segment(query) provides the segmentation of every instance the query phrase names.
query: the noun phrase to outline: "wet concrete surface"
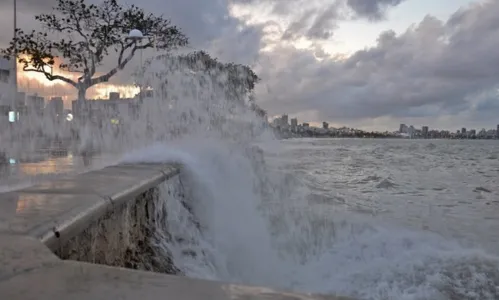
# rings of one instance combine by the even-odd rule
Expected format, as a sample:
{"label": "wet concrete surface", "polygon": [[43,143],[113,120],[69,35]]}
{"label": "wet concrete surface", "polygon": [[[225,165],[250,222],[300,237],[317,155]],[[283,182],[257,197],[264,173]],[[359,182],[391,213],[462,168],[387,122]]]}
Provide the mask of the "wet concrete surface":
{"label": "wet concrete surface", "polygon": [[156,300],[167,296],[172,299],[185,300],[207,299],[236,300],[264,299],[269,300],[335,300],[346,299],[340,297],[290,293],[266,288],[235,285],[224,283],[107,266],[75,261],[61,260],[52,252],[66,240],[75,236],[87,228],[94,221],[137,197],[141,193],[179,174],[179,167],[171,165],[117,165],[82,174],[67,176],[51,182],[46,182],[16,191],[0,194],[0,275],[0,299],[38,300],[51,299],[124,299],[147,299]]}
{"label": "wet concrete surface", "polygon": [[5,192],[10,190],[24,187],[47,180],[53,180],[66,175],[72,175],[82,173],[101,168],[114,164],[118,161],[116,156],[106,155],[82,155],[60,150],[61,151],[41,151],[20,157],[5,157],[0,160],[0,192]]}

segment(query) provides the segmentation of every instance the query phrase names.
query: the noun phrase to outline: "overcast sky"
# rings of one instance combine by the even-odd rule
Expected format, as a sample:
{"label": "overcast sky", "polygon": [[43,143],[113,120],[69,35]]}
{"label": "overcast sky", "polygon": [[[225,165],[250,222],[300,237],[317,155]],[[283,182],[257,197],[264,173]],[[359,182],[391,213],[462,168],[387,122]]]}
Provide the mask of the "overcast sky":
{"label": "overcast sky", "polygon": [[[133,3],[172,19],[190,38],[192,48],[206,50],[222,59],[252,65],[263,80],[257,89],[259,103],[271,116],[284,113],[298,117],[300,121],[319,122],[325,120],[334,125],[344,125],[368,129],[396,129],[399,123],[429,126],[455,130],[462,126],[478,128],[493,128],[499,123],[499,102],[497,88],[499,81],[499,0],[234,0],[127,0],[122,3]],[[50,7],[54,0],[22,0],[20,6],[19,27],[33,27],[33,14]],[[7,29],[11,24],[11,0],[0,0],[0,26]],[[10,37],[9,30],[1,30],[0,44],[4,44]]]}

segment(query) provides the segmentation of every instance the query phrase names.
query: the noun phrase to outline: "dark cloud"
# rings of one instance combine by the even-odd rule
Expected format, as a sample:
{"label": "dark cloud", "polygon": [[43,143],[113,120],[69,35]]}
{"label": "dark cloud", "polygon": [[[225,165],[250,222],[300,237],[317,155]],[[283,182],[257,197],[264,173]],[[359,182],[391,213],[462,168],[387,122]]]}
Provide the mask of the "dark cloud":
{"label": "dark cloud", "polygon": [[[20,13],[38,13],[48,11],[56,4],[57,0],[19,0],[15,3],[17,3],[17,8]],[[0,0],[0,8],[2,12],[8,12],[12,13],[13,9],[13,4],[14,0]]]}
{"label": "dark cloud", "polygon": [[393,7],[398,5],[406,0],[347,0],[347,6],[352,9],[355,14],[360,17],[364,17],[370,20],[379,20],[383,19],[386,11],[389,7]]}
{"label": "dark cloud", "polygon": [[[430,125],[438,121],[448,125],[452,116],[479,122],[496,118],[499,113],[499,99],[495,90],[499,81],[499,27],[499,2],[490,0],[458,11],[445,22],[429,16],[400,35],[388,30],[379,36],[376,46],[357,52],[347,58],[328,56],[320,46],[320,40],[330,39],[339,21],[362,18],[372,21],[382,20],[389,8],[401,4],[402,0],[339,0],[335,1],[309,0],[226,0],[201,0],[127,0],[128,4],[134,3],[148,10],[169,18],[190,37],[192,49],[204,49],[221,59],[251,64],[256,60],[255,69],[263,80],[258,89],[259,103],[272,114],[288,113],[308,115],[311,121],[327,120],[338,123],[374,124],[370,120],[393,121],[423,119]],[[285,29],[277,22],[251,25],[230,15],[230,5],[267,5],[274,15],[289,21]],[[32,0],[32,5],[20,6],[20,27],[34,28],[33,14],[40,11],[35,6],[45,9],[51,0]],[[0,44],[10,40],[11,13],[8,2],[0,1],[0,26],[7,29],[0,32]],[[137,56],[130,66],[113,79],[114,83],[130,82],[130,72],[141,62]],[[310,49],[296,49],[287,42],[303,38],[315,41]],[[261,52],[268,42],[273,44],[274,48]],[[144,58],[152,53],[146,51]]]}
{"label": "dark cloud", "polygon": [[246,5],[266,5],[272,8],[272,12],[278,16],[290,18],[290,23],[283,31],[282,39],[287,40],[292,40],[305,37],[311,40],[323,40],[330,39],[333,35],[339,21],[362,18],[372,21],[378,21],[384,18],[386,11],[391,7],[396,6],[406,0],[336,0],[332,1],[320,0],[315,1],[293,0],[231,0],[231,3]]}
{"label": "dark cloud", "polygon": [[[201,49],[218,56],[222,61],[232,61],[249,64],[255,60],[262,45],[262,25],[248,26],[240,20],[230,16],[228,3],[224,0],[121,0],[120,4],[127,5],[135,4],[148,12],[152,12],[157,15],[162,15],[180,28],[190,38],[190,44],[186,51]],[[57,0],[18,0],[18,27],[28,30],[41,28],[39,24],[34,18],[36,14],[51,12],[53,7],[57,4]],[[13,12],[12,1],[0,0],[0,26],[5,29],[0,32],[0,46],[4,47],[8,45],[13,35]],[[122,83],[129,84],[133,82],[132,72],[140,65],[140,54],[136,56],[127,66],[126,69],[112,78],[111,83]],[[104,66],[100,67],[98,71],[105,71],[112,67],[116,64],[116,57],[110,57],[105,60]],[[154,51],[143,51],[143,61],[152,55]],[[90,3],[101,3],[101,0],[86,0]]]}
{"label": "dark cloud", "polygon": [[[478,105],[475,99],[485,92],[497,89],[499,81],[499,30],[499,1],[491,1],[458,11],[446,23],[429,16],[402,34],[398,35],[391,31],[381,34],[375,47],[357,52],[346,59],[340,60],[331,59],[317,60],[311,51],[285,47],[266,54],[273,65],[259,69],[267,85],[260,88],[259,93],[264,101],[263,105],[271,114],[284,113],[297,114],[304,111],[315,111],[319,120],[341,120],[388,117],[399,118],[429,116],[456,115],[481,109],[485,106],[495,110],[495,119],[499,111],[496,106],[491,106],[489,100]],[[493,93],[493,100],[498,101],[497,93]]]}
{"label": "dark cloud", "polygon": [[287,40],[291,40],[303,37],[313,40],[323,40],[328,39],[332,36],[334,31],[337,27],[338,13],[338,4],[335,2],[321,12],[314,9],[307,10],[287,27],[282,36],[283,39]]}

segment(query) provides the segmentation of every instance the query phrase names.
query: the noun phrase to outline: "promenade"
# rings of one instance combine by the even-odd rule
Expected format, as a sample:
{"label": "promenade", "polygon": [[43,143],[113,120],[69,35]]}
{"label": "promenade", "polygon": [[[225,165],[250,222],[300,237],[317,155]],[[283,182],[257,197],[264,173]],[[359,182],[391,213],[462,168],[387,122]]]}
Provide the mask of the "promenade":
{"label": "promenade", "polygon": [[[158,229],[155,220],[161,210],[157,208],[164,199],[158,197],[158,185],[166,185],[168,192],[181,188],[178,176],[180,166],[153,164],[116,165],[75,175],[64,174],[75,172],[76,160],[65,164],[59,160],[20,164],[20,169],[29,176],[29,169],[46,170],[48,174],[64,175],[10,192],[0,193],[0,283],[0,299],[41,300],[64,299],[72,300],[103,299],[150,299],[203,300],[212,299],[227,300],[231,299],[338,300],[346,298],[330,296],[319,296],[282,292],[267,288],[251,287],[164,274],[168,266],[156,264],[154,268],[160,272],[152,272],[147,263],[151,258],[147,253],[147,241],[151,232]],[[166,264],[171,264],[171,260],[166,260]]]}
{"label": "promenade", "polygon": [[42,149],[39,151],[30,153],[21,158],[17,157],[6,157],[1,159],[0,166],[0,192],[14,189],[46,180],[52,180],[62,176],[76,174],[104,167],[113,163],[115,158],[111,156],[100,155],[94,156],[85,156],[73,154],[65,150],[55,150]]}

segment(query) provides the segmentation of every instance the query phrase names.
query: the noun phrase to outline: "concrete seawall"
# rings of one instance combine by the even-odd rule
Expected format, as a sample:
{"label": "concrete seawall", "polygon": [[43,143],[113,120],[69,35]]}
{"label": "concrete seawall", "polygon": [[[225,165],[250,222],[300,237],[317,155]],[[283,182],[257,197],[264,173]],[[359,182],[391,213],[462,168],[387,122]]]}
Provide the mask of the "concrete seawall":
{"label": "concrete seawall", "polygon": [[124,164],[37,185],[17,191],[0,194],[0,299],[37,299],[163,299],[167,294],[169,299],[309,299],[346,299],[332,296],[304,295],[276,291],[266,288],[251,287],[187,278],[182,276],[166,252],[159,255],[149,240],[156,229],[155,223],[158,216],[155,205],[159,193],[158,186],[163,183],[167,184],[168,192],[183,194],[178,183],[180,166],[173,165],[143,164],[128,165]]}

